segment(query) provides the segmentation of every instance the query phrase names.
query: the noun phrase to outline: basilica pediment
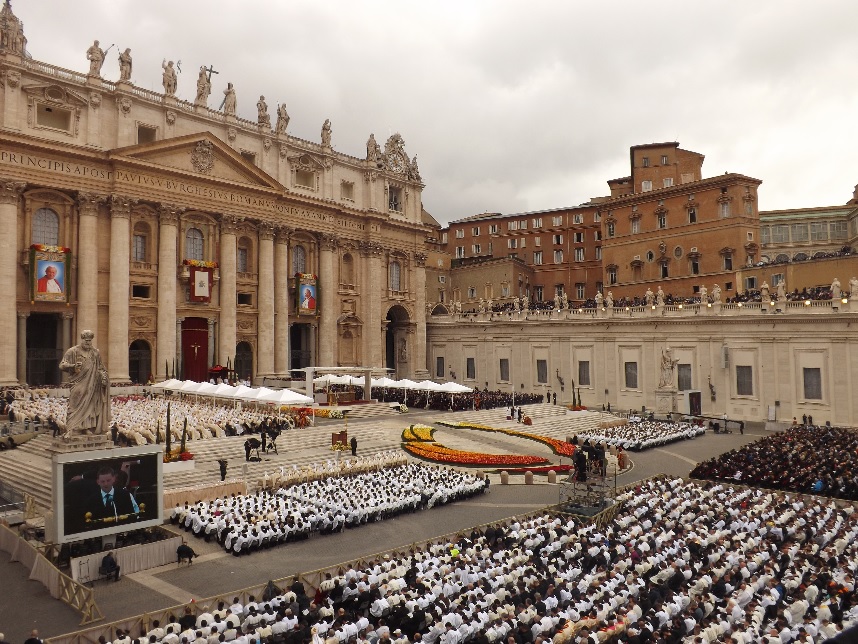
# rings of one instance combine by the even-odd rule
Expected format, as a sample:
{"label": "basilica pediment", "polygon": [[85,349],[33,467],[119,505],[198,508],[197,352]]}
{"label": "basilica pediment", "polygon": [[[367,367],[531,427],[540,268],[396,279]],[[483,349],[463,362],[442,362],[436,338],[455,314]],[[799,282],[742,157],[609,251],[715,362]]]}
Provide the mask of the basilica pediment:
{"label": "basilica pediment", "polygon": [[124,160],[136,164],[140,164],[188,173],[211,179],[219,179],[231,182],[281,190],[281,186],[277,181],[216,137],[207,132],[116,149],[110,152],[111,159],[118,161]]}

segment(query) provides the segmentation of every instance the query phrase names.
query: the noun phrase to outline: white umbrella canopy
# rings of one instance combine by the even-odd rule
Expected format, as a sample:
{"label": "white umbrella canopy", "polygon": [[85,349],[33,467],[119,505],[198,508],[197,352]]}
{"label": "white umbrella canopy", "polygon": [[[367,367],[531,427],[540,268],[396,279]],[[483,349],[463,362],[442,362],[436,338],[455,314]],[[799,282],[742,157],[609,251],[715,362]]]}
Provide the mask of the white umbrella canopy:
{"label": "white umbrella canopy", "polygon": [[396,381],[386,377],[381,378],[372,380],[372,386],[377,387],[386,387],[390,388],[392,387],[396,387]]}
{"label": "white umbrella canopy", "polygon": [[325,375],[314,378],[313,382],[316,384],[330,385],[335,384],[339,385],[346,384],[351,384],[350,380],[350,376],[346,375],[325,374]]}
{"label": "white umbrella canopy", "polygon": [[313,402],[313,399],[288,389],[282,389],[284,390],[271,391],[273,392],[257,399],[261,402],[271,402],[282,405],[287,404],[309,404]]}
{"label": "white umbrella canopy", "polygon": [[171,389],[178,389],[184,382],[176,379],[169,379],[159,383],[155,384],[150,387],[153,389],[160,389],[164,390]]}
{"label": "white umbrella canopy", "polygon": [[240,385],[236,387],[235,391],[232,396],[237,399],[245,400],[248,399],[248,396],[252,397],[255,396],[255,388],[248,387],[244,385]]}
{"label": "white umbrella canopy", "polygon": [[468,387],[452,381],[449,381],[444,383],[440,386],[440,390],[449,393],[469,393],[473,391],[472,389]]}
{"label": "white umbrella canopy", "polygon": [[432,381],[424,380],[425,381],[418,382],[414,388],[420,390],[437,391],[441,391],[441,385]]}
{"label": "white umbrella canopy", "polygon": [[249,391],[244,398],[246,400],[256,401],[259,402],[265,396],[269,394],[276,393],[275,390],[263,386],[261,387],[252,389],[250,393]]}
{"label": "white umbrella canopy", "polygon": [[354,376],[350,376],[349,379],[349,384],[357,386],[364,386],[365,382],[365,381],[364,377]]}
{"label": "white umbrella canopy", "polygon": [[186,380],[178,388],[178,390],[184,393],[194,393],[198,392],[200,388],[203,383],[198,382],[194,381]]}
{"label": "white umbrella canopy", "polygon": [[217,386],[215,390],[210,394],[217,397],[232,398],[237,388],[233,386],[226,384],[222,384]]}
{"label": "white umbrella canopy", "polygon": [[201,383],[201,386],[197,390],[198,395],[212,395],[218,386],[211,383],[205,382],[207,383]]}
{"label": "white umbrella canopy", "polygon": [[419,389],[418,383],[408,379],[401,379],[403,380],[393,381],[395,382],[387,387],[406,389]]}

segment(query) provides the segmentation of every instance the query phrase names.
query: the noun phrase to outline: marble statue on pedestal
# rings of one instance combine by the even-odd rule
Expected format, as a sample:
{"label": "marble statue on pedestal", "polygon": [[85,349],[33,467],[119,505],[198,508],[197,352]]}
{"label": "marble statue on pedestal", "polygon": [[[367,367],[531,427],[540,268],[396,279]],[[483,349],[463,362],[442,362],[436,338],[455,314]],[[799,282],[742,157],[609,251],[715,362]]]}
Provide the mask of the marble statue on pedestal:
{"label": "marble statue on pedestal", "polygon": [[713,303],[717,304],[721,304],[721,289],[719,285],[715,283],[712,290],[712,297]]}
{"label": "marble statue on pedestal", "polygon": [[611,290],[610,292],[609,290],[608,293],[605,299],[605,304],[608,309],[612,309],[614,305],[614,301]]}
{"label": "marble statue on pedestal", "polygon": [[95,334],[89,330],[84,330],[81,334],[81,340],[79,344],[68,349],[59,365],[60,370],[69,374],[68,382],[70,390],[66,423],[67,431],[64,437],[68,438],[75,434],[108,434],[110,418],[109,379],[108,372],[102,362],[99,351],[91,344]]}
{"label": "marble statue on pedestal", "polygon": [[603,296],[601,292],[597,292],[595,296],[596,307],[597,309],[601,309],[603,304]]}
{"label": "marble statue on pedestal", "polygon": [[232,83],[228,81],[228,85],[224,92],[224,98],[222,104],[223,110],[225,114],[235,116],[237,107],[237,102],[236,93]]}
{"label": "marble statue on pedestal", "polygon": [[785,287],[785,283],[782,279],[777,286],[777,302],[786,302]]}
{"label": "marble statue on pedestal", "polygon": [[678,360],[673,359],[671,347],[665,347],[662,352],[660,378],[658,387],[661,389],[673,387],[675,366],[678,362]]}
{"label": "marble statue on pedestal", "polygon": [[838,278],[835,277],[831,285],[831,295],[833,300],[838,300],[842,297],[841,285]]}
{"label": "marble statue on pedestal", "polygon": [[768,303],[770,300],[770,288],[768,284],[764,281],[760,289],[762,303]]}
{"label": "marble statue on pedestal", "polygon": [[268,107],[264,95],[261,95],[257,103],[258,117],[258,125],[262,127],[269,128],[271,127],[271,118],[268,112]]}
{"label": "marble statue on pedestal", "polygon": [[652,288],[648,288],[645,294],[645,299],[647,307],[648,306],[652,306],[654,299],[654,294],[651,289]]}
{"label": "marble statue on pedestal", "polygon": [[197,83],[197,91],[194,103],[196,105],[207,106],[208,97],[211,93],[211,79],[206,66],[202,66],[201,65]]}
{"label": "marble statue on pedestal", "polygon": [[285,103],[283,104],[279,104],[277,108],[277,113],[276,132],[279,134],[285,134],[289,123],[290,119]]}
{"label": "marble statue on pedestal", "polygon": [[177,75],[174,62],[172,61],[167,62],[165,58],[162,62],[163,73],[162,76],[162,82],[165,94],[169,96],[174,96],[177,89]]}
{"label": "marble statue on pedestal", "polygon": [[853,276],[850,280],[850,299],[858,298],[858,278]]}
{"label": "marble statue on pedestal", "polygon": [[705,304],[708,303],[708,289],[704,286],[706,285],[702,285],[700,288],[700,298],[701,304]]}
{"label": "marble statue on pedestal", "polygon": [[130,48],[127,48],[119,54],[120,81],[130,82],[132,71],[132,58],[130,52]]}
{"label": "marble statue on pedestal", "polygon": [[92,46],[86,51],[86,57],[90,64],[90,68],[88,74],[90,76],[100,77],[102,68],[104,61],[106,52],[100,48],[98,40],[95,40]]}
{"label": "marble statue on pedestal", "polygon": [[656,295],[656,305],[659,306],[663,306],[664,304],[665,295],[661,287],[662,286],[659,286]]}
{"label": "marble statue on pedestal", "polygon": [[331,123],[329,119],[326,119],[323,124],[321,132],[321,143],[323,147],[329,148],[331,147],[332,131]]}

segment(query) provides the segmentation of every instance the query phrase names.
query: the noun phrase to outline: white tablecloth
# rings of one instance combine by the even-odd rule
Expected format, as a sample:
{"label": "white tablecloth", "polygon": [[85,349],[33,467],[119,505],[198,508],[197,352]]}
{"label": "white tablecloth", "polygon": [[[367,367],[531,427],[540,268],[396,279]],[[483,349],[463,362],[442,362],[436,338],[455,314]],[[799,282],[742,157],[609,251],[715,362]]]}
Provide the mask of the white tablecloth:
{"label": "white tablecloth", "polygon": [[[114,549],[114,557],[121,570],[119,574],[123,575],[160,566],[177,560],[176,550],[182,542],[182,537],[178,536],[152,543],[135,545]],[[82,582],[96,580],[101,562],[107,551],[71,559],[71,575],[74,580]]]}

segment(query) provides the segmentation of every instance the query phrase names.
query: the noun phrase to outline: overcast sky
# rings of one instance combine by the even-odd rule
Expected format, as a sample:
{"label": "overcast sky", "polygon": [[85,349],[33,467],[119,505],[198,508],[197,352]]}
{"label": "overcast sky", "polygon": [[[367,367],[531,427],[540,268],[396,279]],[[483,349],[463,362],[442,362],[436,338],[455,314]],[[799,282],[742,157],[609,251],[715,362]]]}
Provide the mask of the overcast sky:
{"label": "overcast sky", "polygon": [[855,160],[858,147],[858,3],[853,0],[653,1],[433,1],[207,0],[13,0],[13,10],[24,22],[29,51],[35,59],[83,72],[89,68],[84,53],[96,37],[104,48],[115,42],[102,70],[105,79],[118,79],[117,48],[132,48],[134,84],[161,92],[161,58],[182,60],[178,96],[193,101],[198,66],[212,64],[217,71],[209,104],[217,108],[228,80],[236,86],[239,116],[255,119],[258,95],[265,94],[272,114],[278,101],[288,104],[291,134],[318,142],[323,119],[332,120],[334,149],[363,158],[370,131],[382,145],[392,132],[401,132],[409,155],[417,154],[424,182],[424,207],[443,223],[485,211],[508,213],[571,206],[608,193],[606,180],[629,174],[629,146],[671,140],[705,155],[704,177],[734,171],[761,179],[761,210],[843,204],[850,198],[858,177]]}

